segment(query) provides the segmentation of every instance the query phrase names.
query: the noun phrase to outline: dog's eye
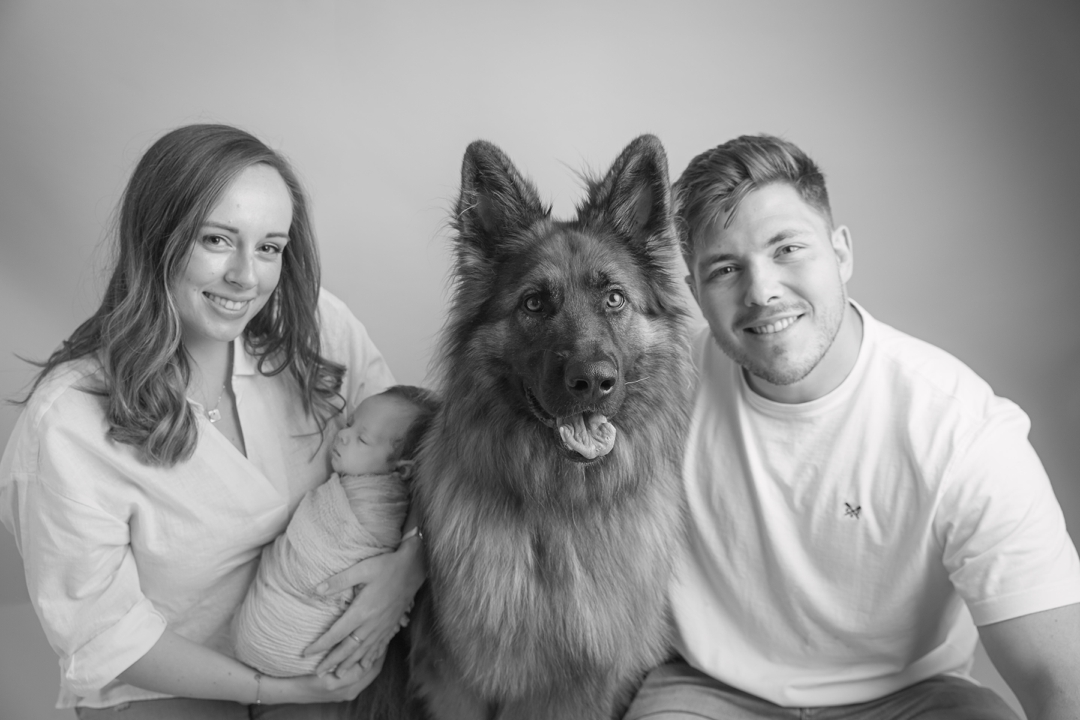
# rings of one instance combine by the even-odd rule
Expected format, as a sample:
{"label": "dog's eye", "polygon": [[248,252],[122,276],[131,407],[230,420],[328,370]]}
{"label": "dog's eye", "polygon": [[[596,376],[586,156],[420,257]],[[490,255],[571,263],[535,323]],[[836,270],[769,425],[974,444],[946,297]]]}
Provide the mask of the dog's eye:
{"label": "dog's eye", "polygon": [[609,292],[606,301],[607,307],[611,309],[619,309],[625,304],[626,299],[621,291],[614,290]]}
{"label": "dog's eye", "polygon": [[535,294],[530,294],[525,297],[523,301],[523,306],[528,312],[537,313],[543,309],[543,304],[539,296]]}

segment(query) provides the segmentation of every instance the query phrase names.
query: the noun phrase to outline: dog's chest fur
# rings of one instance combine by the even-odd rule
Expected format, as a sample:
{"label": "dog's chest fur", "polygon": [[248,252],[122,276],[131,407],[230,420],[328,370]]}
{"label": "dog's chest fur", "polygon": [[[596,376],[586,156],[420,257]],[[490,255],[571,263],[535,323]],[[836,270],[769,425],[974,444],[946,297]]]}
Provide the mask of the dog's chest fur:
{"label": "dog's chest fur", "polygon": [[[552,686],[566,677],[585,677],[600,669],[620,675],[656,655],[659,643],[668,638],[660,626],[666,621],[664,591],[670,566],[668,561],[680,533],[679,505],[669,498],[649,497],[604,508],[561,508],[561,512],[537,516],[502,502],[480,502],[472,488],[458,488],[441,494],[428,521],[432,562],[431,593],[441,598],[436,623],[457,664],[470,683],[489,696],[518,696],[529,686]],[[650,495],[672,492],[670,482],[647,486]],[[642,638],[642,646],[627,653],[626,636]],[[671,468],[651,468],[670,475]]]}

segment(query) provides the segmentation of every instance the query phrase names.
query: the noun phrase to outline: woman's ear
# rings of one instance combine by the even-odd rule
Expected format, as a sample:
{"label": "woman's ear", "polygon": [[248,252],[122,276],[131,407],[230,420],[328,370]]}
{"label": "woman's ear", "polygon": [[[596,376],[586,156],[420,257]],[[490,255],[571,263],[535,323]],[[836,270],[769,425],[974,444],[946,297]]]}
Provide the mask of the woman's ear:
{"label": "woman's ear", "polygon": [[395,473],[399,474],[402,479],[409,479],[412,477],[415,467],[415,460],[400,460],[395,463],[393,470]]}

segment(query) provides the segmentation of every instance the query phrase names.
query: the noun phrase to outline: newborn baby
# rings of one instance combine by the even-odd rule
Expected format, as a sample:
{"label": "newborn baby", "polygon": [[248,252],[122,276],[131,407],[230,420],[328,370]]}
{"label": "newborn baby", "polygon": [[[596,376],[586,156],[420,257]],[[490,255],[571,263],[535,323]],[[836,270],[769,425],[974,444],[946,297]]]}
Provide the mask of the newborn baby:
{"label": "newborn baby", "polygon": [[413,456],[437,406],[434,394],[421,388],[397,386],[362,401],[334,441],[331,458],[333,476],[304,496],[284,533],[263,550],[258,572],[232,624],[236,658],[267,675],[283,677],[312,674],[325,653],[304,658],[300,653],[332,625],[353,599],[353,589],[325,597],[314,594],[313,588],[331,576],[369,557],[396,549],[400,540],[402,527],[408,508],[407,480],[413,469]]}

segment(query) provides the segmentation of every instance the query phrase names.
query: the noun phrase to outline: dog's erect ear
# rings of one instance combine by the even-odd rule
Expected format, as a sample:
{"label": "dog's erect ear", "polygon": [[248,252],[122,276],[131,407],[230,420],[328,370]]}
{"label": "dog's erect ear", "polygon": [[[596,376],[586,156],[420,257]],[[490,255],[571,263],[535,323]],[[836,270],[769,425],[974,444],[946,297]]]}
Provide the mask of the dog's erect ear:
{"label": "dog's erect ear", "polygon": [[528,227],[550,214],[550,209],[543,205],[534,186],[520,174],[506,155],[497,147],[489,142],[478,140],[468,146],[463,160],[461,190],[456,209],[456,226],[459,241],[473,247],[487,257],[495,256],[502,240]]}
{"label": "dog's erect ear", "polygon": [[617,234],[646,252],[658,249],[658,245],[666,245],[672,242],[672,220],[671,195],[666,154],[658,138],[651,135],[643,135],[631,142],[612,165],[607,174],[597,182],[590,183],[588,197],[579,210],[579,218],[585,222],[603,221],[611,226]]}

